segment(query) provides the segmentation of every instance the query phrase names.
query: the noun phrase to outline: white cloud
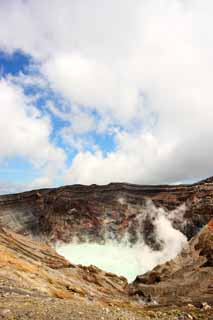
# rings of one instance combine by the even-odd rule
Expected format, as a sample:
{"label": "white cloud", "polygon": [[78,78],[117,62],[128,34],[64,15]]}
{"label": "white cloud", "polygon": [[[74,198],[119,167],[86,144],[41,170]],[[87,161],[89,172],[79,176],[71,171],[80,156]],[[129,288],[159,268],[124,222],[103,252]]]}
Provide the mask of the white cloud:
{"label": "white cloud", "polygon": [[65,55],[61,54],[54,57],[44,64],[43,71],[48,77],[55,89],[61,92],[75,104],[85,106],[89,109],[95,110],[104,116],[110,114],[111,119],[119,123],[124,124],[135,117],[138,110],[138,96],[137,87],[135,88],[131,83],[128,78],[123,77],[118,70],[111,68],[109,64],[105,65],[101,62],[94,61],[90,59],[83,57],[79,54],[69,54]]}
{"label": "white cloud", "polygon": [[17,193],[21,191],[25,191],[28,186],[24,185],[23,185],[12,183],[7,182],[0,180],[0,194],[3,195],[1,194]]}
{"label": "white cloud", "polygon": [[150,134],[144,134],[132,136],[131,134],[123,133],[119,133],[117,136],[117,147],[115,151],[108,153],[105,157],[100,150],[94,153],[88,152],[80,152],[74,159],[71,167],[65,175],[65,182],[90,184],[92,182],[102,184],[109,183],[113,181],[118,181],[138,183],[142,183],[142,184],[159,182],[166,179],[161,173],[162,167],[166,164],[165,161],[168,161],[173,146],[169,145],[163,144]]}
{"label": "white cloud", "polygon": [[[0,103],[1,107],[0,126],[1,138],[2,136],[0,147],[0,160],[4,161],[10,158],[17,157],[21,157],[30,162],[36,169],[41,171],[45,176],[45,185],[53,183],[53,180],[60,167],[64,165],[65,155],[62,149],[56,147],[50,142],[51,126],[50,120],[39,112],[37,108],[30,104],[28,99],[20,88],[8,81],[2,79],[0,82]],[[32,186],[37,186],[37,182],[32,182]],[[41,182],[38,186],[42,186]]]}
{"label": "white cloud", "polygon": [[96,124],[94,116],[90,113],[85,112],[85,110],[80,110],[82,109],[78,106],[73,105],[69,107],[67,111],[62,111],[55,106],[52,102],[53,101],[48,101],[46,106],[51,113],[61,119],[69,123],[69,127],[66,127],[69,129],[70,133],[82,135],[91,131],[95,131],[96,127]]}
{"label": "white cloud", "polygon": [[[143,183],[172,182],[203,177],[212,174],[211,160],[213,153],[208,143],[213,139],[212,123],[213,117],[212,94],[213,72],[213,36],[211,31],[213,27],[212,17],[213,3],[209,0],[158,0],[104,1],[92,0],[86,3],[82,0],[76,1],[54,0],[49,3],[42,1],[10,1],[0,4],[0,46],[10,51],[19,48],[30,54],[40,62],[41,67],[40,71],[47,77],[51,87],[77,106],[75,112],[68,112],[69,127],[62,132],[66,142],[80,147],[81,151],[76,156],[65,178],[66,183],[73,182],[89,183],[96,182],[103,183],[115,180]],[[85,145],[81,139],[83,135],[93,129],[100,133],[115,127],[122,128],[115,136],[117,145],[115,150],[104,156],[101,149],[92,153],[84,151]],[[42,118],[41,137],[46,136],[49,129],[46,120]],[[99,115],[95,118],[91,117],[92,110]]]}
{"label": "white cloud", "polygon": [[209,142],[213,137],[212,131],[202,133],[199,131],[194,135],[185,141],[180,140],[180,143],[162,141],[149,133],[139,133],[135,135],[126,133],[119,133],[116,150],[105,155],[99,150],[93,153],[89,152],[79,152],[74,159],[71,166],[67,171],[65,177],[65,183],[81,183],[88,184],[92,183],[105,184],[113,181],[118,182],[129,182],[143,184],[178,183],[185,180],[198,180],[204,177],[212,174],[212,163],[213,151],[209,146]]}

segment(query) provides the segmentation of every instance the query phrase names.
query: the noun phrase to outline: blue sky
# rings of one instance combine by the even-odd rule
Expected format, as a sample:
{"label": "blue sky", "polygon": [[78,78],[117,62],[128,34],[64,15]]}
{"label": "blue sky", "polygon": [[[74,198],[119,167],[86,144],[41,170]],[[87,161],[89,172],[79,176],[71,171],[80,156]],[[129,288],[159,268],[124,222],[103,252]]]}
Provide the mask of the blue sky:
{"label": "blue sky", "polygon": [[0,50],[0,57],[1,71],[1,75],[3,76],[7,76],[7,74],[17,75],[21,72],[26,73],[28,72],[28,68],[31,62],[31,57],[25,54],[18,50],[10,54],[2,50],[1,52]]}
{"label": "blue sky", "polygon": [[106,184],[114,181],[144,184],[175,183],[195,181],[213,175],[212,161],[213,151],[209,144],[213,137],[212,123],[213,119],[212,93],[213,69],[212,0],[203,1],[161,0],[157,3],[153,0],[104,1],[92,0],[92,2],[59,0],[49,2],[28,0],[9,0],[0,2],[0,131],[1,135],[0,154],[0,193],[10,192],[78,183],[87,184]]}
{"label": "blue sky", "polygon": [[[63,108],[66,103],[68,108],[71,108],[72,102],[68,101],[64,101],[64,99],[58,92],[54,92],[50,87],[41,88],[35,83],[31,83],[27,85],[24,83],[20,83],[23,93],[28,97],[34,97],[38,95],[34,103],[36,107],[43,115],[47,115],[51,120],[52,127],[50,134],[50,140],[53,141],[56,146],[66,151],[66,164],[67,166],[71,165],[73,159],[76,155],[79,149],[71,146],[64,142],[60,134],[60,131],[69,126],[69,121],[62,119],[48,109],[46,105],[51,102],[56,103],[59,108]],[[18,155],[14,157],[4,159],[0,169],[0,181],[4,182],[7,186],[9,184],[25,188],[35,179],[39,177],[39,171],[28,161],[23,157]],[[32,57],[19,50],[12,53],[1,51],[0,54],[1,78],[5,79],[13,77],[12,80],[15,84],[19,79],[20,75],[24,75],[26,77],[40,76],[36,66],[36,63]],[[82,137],[85,141],[84,151],[91,151],[95,148],[100,148],[104,156],[115,149],[114,140],[114,136],[112,133],[98,134],[95,130],[91,130],[87,135]],[[60,177],[54,182],[58,185],[63,184],[63,180]],[[95,111],[91,113],[95,119],[98,119],[98,115]]]}
{"label": "blue sky", "polygon": [[[26,184],[30,182],[34,178],[36,174],[29,162],[25,161],[26,160],[17,156],[11,159],[6,159],[2,164],[0,170],[0,180],[13,184]],[[0,50],[0,62],[1,78],[7,77],[9,75],[17,75],[21,72],[26,73],[29,66],[31,58],[20,51],[17,51],[11,54]]]}

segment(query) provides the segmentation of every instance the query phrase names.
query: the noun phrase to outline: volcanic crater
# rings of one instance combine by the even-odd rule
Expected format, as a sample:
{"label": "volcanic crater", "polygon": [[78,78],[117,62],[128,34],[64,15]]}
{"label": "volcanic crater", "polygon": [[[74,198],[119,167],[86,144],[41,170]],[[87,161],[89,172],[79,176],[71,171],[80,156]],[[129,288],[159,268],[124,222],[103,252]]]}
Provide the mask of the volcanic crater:
{"label": "volcanic crater", "polygon": [[[204,300],[213,305],[212,281],[213,277],[212,253],[213,243],[213,233],[210,227],[213,209],[213,177],[190,185],[143,186],[121,183],[114,183],[104,186],[93,185],[89,186],[77,185],[31,191],[18,194],[0,196],[0,224],[1,228],[0,245],[0,277],[1,285],[0,290],[4,298],[5,292],[9,295],[34,297],[34,299],[67,299],[99,303],[110,306],[119,305],[129,312],[135,312],[135,320],[142,305],[156,305],[163,306],[176,304],[182,306],[192,303],[197,306]],[[110,255],[115,248],[114,257],[124,256],[118,261],[123,268],[110,270]],[[79,252],[84,259],[86,251],[91,256],[87,266],[82,266],[79,261],[74,259]],[[103,265],[90,266],[98,255],[102,259]],[[128,271],[129,265],[133,265],[133,270]],[[129,278],[130,285],[123,276]],[[138,264],[134,266],[134,262],[139,260]],[[64,250],[68,249],[69,255]],[[82,245],[84,250],[80,252]]]}

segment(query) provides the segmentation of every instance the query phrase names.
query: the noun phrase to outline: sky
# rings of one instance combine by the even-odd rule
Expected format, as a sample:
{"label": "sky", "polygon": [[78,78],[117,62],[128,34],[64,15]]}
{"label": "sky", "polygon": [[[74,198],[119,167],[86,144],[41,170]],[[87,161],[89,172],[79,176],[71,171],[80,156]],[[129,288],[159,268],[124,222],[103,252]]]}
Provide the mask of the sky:
{"label": "sky", "polygon": [[213,175],[213,126],[213,104],[212,100],[213,84],[213,2],[209,0],[101,0],[56,0],[48,1],[36,0],[0,0],[0,132],[1,136],[0,151],[0,193],[5,193],[70,184],[106,184],[112,182],[125,182],[141,184],[155,184],[191,182]]}

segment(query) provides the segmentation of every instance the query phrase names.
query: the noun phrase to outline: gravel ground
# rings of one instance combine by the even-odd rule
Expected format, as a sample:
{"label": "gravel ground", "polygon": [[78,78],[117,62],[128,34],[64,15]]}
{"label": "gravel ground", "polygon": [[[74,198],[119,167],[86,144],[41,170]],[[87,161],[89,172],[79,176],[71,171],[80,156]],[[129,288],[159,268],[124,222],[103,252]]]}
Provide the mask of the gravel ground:
{"label": "gravel ground", "polygon": [[188,309],[173,307],[160,307],[146,308],[129,305],[121,305],[117,306],[107,305],[103,305],[92,302],[85,302],[85,300],[63,300],[55,298],[33,297],[4,297],[0,299],[0,319],[9,320],[25,320],[29,319],[38,320],[103,320],[149,320],[153,319],[176,320],[213,320],[213,310]]}

